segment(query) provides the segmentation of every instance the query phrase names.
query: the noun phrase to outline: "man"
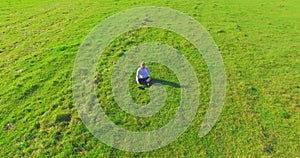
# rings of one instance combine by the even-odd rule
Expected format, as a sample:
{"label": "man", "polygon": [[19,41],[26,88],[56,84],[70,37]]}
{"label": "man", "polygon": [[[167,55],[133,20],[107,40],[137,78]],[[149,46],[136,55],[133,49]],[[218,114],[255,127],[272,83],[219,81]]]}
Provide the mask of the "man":
{"label": "man", "polygon": [[148,67],[146,65],[145,67],[145,62],[141,62],[136,74],[136,80],[137,84],[147,84],[149,86],[151,81],[150,76],[149,78],[150,74],[150,71]]}

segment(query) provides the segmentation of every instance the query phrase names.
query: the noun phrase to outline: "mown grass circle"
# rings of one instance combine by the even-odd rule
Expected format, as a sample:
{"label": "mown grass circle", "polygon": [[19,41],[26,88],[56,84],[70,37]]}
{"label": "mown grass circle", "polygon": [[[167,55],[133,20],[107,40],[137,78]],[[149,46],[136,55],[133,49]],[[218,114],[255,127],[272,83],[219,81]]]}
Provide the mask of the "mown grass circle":
{"label": "mown grass circle", "polygon": [[[166,145],[170,143],[178,137],[188,126],[193,120],[199,102],[198,86],[186,86],[191,88],[182,94],[182,98],[189,98],[180,104],[184,107],[179,110],[175,117],[165,126],[156,130],[147,132],[136,132],[128,131],[118,127],[106,116],[97,99],[95,91],[95,87],[94,76],[99,58],[106,47],[116,38],[126,32],[144,27],[152,27],[159,28],[171,31],[185,38],[193,44],[201,53],[208,66],[211,78],[212,90],[211,102],[207,113],[206,114],[199,133],[200,137],[208,133],[214,125],[221,111],[224,102],[226,85],[225,71],[222,58],[213,40],[209,34],[197,21],[186,15],[173,9],[160,7],[141,7],[123,11],[108,18],[99,24],[90,32],[81,46],[78,53],[74,64],[73,75],[73,92],[75,101],[82,120],[88,129],[99,139],[103,142],[113,147],[123,150],[135,152],[148,151],[156,149]],[[187,73],[195,73],[191,70],[188,70]]]}

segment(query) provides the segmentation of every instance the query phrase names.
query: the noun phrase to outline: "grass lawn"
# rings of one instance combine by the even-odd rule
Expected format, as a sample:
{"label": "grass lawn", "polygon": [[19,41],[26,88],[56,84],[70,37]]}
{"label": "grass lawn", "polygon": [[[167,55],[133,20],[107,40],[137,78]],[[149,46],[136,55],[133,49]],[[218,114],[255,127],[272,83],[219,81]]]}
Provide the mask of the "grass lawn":
{"label": "grass lawn", "polygon": [[[48,156],[69,157],[233,157],[300,157],[300,151],[300,44],[300,4],[298,0],[282,1],[235,0],[221,1],[176,0],[130,1],[76,1],[72,2],[54,1],[26,1],[4,1],[0,3],[0,140],[0,157],[44,157]],[[153,6],[170,7],[191,16],[205,27],[214,39],[222,55],[226,71],[227,82],[226,99],[222,112],[215,126],[208,135],[198,138],[200,126],[210,102],[211,88],[210,75],[205,61],[192,44],[177,34],[157,28],[144,28],[128,32],[115,39],[104,51],[98,63],[95,78],[97,84],[96,91],[102,107],[109,118],[119,126],[131,131],[151,131],[166,125],[176,113],[180,100],[180,84],[174,72],[162,64],[150,62],[146,65],[151,69],[151,77],[162,83],[167,93],[165,104],[157,114],[146,118],[134,116],[123,111],[114,100],[110,83],[114,65],[120,56],[135,46],[147,42],[160,42],[172,46],[180,51],[193,67],[199,82],[200,102],[196,117],[186,131],[172,143],[157,150],[146,152],[127,152],[110,147],[94,137],[82,122],[73,99],[72,84],[72,73],[77,52],[88,33],[99,23],[109,17],[123,10],[142,6]],[[130,93],[137,104],[144,105],[150,102],[149,88],[143,91],[137,89],[135,81],[135,71],[132,71],[129,84]]]}

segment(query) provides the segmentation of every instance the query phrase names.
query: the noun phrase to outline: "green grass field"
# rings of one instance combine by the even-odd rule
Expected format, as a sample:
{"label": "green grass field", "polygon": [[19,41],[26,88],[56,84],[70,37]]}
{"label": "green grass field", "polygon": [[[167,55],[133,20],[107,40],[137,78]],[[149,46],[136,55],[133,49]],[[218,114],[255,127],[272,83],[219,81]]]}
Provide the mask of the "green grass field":
{"label": "green grass field", "polygon": [[[142,0],[126,1],[76,1],[72,2],[52,1],[1,1],[0,6],[0,150],[0,157],[79,157],[83,156],[90,157],[300,157],[300,35],[300,0],[280,1],[271,0],[265,1],[254,0],[228,1],[200,1],[196,0],[186,1],[181,0],[147,1]],[[152,70],[152,77],[166,81],[164,85],[168,95],[164,106],[159,113],[148,118],[136,117],[122,111],[114,101],[110,83],[113,67],[120,55],[136,45],[146,42],[162,42],[168,44],[181,51],[192,65],[198,78],[200,86],[200,104],[195,119],[189,127],[180,137],[170,144],[157,150],[146,152],[129,152],[116,149],[105,144],[92,135],[82,122],[73,99],[72,86],[72,74],[74,62],[79,48],[87,35],[96,25],[105,19],[123,10],[142,6],[156,6],[169,7],[182,12],[194,18],[207,29],[215,41],[222,55],[226,71],[227,81],[226,100],[221,114],[214,128],[205,137],[199,138],[198,134],[200,126],[209,104],[211,91],[211,85],[209,73],[205,62],[193,45],[183,38],[171,32],[155,28],[146,28],[127,32],[113,41],[106,49],[98,64],[96,79],[97,85],[96,91],[102,107],[111,120],[123,128],[133,131],[150,131],[163,126],[175,115],[180,99],[180,88],[173,86],[179,84],[174,73],[164,66],[156,63],[148,63],[148,67]],[[133,70],[130,82],[130,92],[134,100],[140,104],[146,104],[150,101],[149,90],[139,91],[135,83]],[[13,125],[8,128],[7,124]]]}

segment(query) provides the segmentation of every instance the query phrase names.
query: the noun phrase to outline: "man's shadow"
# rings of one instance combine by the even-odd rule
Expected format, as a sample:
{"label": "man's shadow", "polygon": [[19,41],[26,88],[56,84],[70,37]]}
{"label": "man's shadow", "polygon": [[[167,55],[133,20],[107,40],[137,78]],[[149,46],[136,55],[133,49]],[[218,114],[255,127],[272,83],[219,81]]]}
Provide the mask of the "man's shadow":
{"label": "man's shadow", "polygon": [[181,85],[177,83],[165,80],[160,79],[156,79],[152,78],[151,81],[151,85],[152,85],[156,83],[161,83],[159,84],[171,86],[175,88],[181,88]]}

